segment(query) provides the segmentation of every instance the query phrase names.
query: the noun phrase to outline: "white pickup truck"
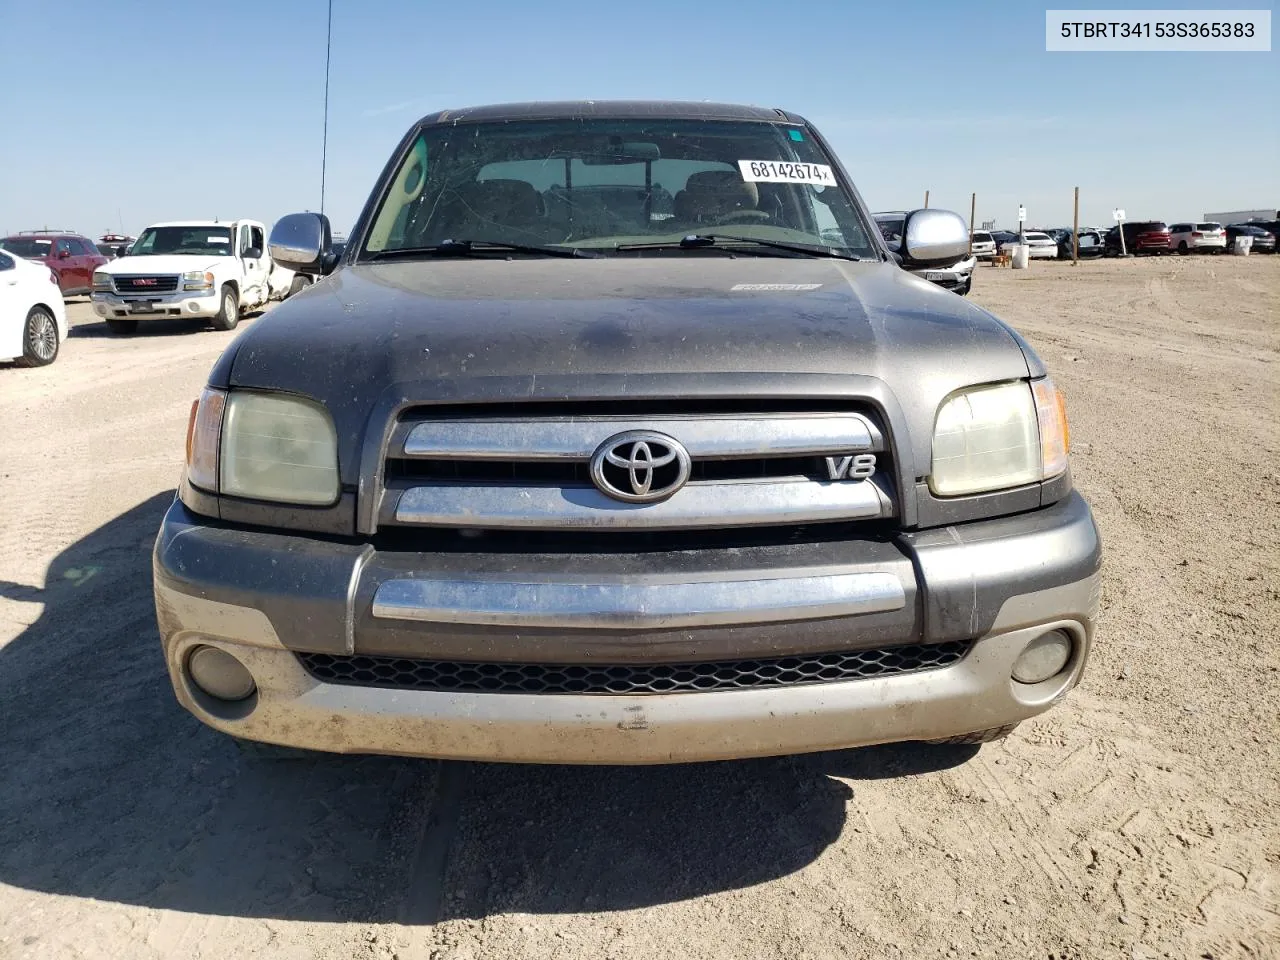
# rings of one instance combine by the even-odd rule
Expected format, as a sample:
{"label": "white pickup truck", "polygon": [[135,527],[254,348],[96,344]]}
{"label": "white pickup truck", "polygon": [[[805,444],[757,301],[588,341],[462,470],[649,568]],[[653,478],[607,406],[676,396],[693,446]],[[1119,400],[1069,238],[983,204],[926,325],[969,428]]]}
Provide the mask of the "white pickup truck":
{"label": "white pickup truck", "polygon": [[266,249],[264,224],[249,219],[227,222],[193,220],[155,224],[144,229],[127,254],[98,268],[94,273],[92,299],[96,314],[104,318],[112,333],[134,333],[139,320],[183,317],[207,319],[218,330],[234,329],[243,311],[266,304],[273,294],[273,264]]}

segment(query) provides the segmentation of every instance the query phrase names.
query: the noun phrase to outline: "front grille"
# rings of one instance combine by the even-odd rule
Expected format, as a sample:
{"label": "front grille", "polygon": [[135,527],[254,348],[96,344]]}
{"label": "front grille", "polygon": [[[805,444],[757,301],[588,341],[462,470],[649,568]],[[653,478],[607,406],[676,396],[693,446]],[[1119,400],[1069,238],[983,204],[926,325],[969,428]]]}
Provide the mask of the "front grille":
{"label": "front grille", "polygon": [[178,284],[178,277],[174,275],[116,275],[114,279],[115,288],[118,293],[125,294],[137,294],[170,293],[176,291]]}
{"label": "front grille", "polygon": [[[422,408],[404,413],[391,432],[383,460],[382,491],[369,532],[390,527],[586,531],[594,532],[784,526],[886,519],[895,516],[893,456],[879,416],[863,402],[769,401],[762,405],[736,401],[620,401]],[[651,468],[629,469],[606,444],[613,439],[625,448],[632,433],[645,434],[666,457]],[[667,496],[627,502],[628,490],[640,496],[652,489]],[[674,454],[687,451],[684,474]]]}
{"label": "front grille", "polygon": [[402,690],[479,693],[624,695],[720,691],[753,688],[800,686],[902,674],[940,668],[960,661],[971,645],[963,640],[937,644],[904,646],[782,658],[666,664],[564,664],[438,661],[379,656],[338,656],[310,653],[296,655],[312,678],[334,684]]}

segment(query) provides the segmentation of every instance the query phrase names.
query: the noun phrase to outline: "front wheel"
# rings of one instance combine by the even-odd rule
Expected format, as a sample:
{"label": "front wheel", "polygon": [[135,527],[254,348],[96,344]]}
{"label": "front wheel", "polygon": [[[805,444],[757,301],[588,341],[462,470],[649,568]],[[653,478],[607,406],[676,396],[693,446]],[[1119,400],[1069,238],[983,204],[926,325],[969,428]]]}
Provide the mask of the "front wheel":
{"label": "front wheel", "polygon": [[972,285],[972,275],[962,286],[958,286],[955,291],[960,296],[966,296],[970,293]]}
{"label": "front wheel", "polygon": [[1189,251],[1186,241],[1180,241],[1178,248],[1178,253],[1183,256],[1187,255]]}
{"label": "front wheel", "polygon": [[50,312],[43,306],[35,306],[28,313],[23,330],[23,353],[19,363],[29,367],[49,365],[57,358],[60,345],[56,321]]}
{"label": "front wheel", "polygon": [[239,303],[237,294],[234,288],[226,284],[221,290],[221,307],[218,314],[211,321],[215,329],[227,331],[234,329],[239,319]]}
{"label": "front wheel", "polygon": [[298,275],[294,277],[288,292],[285,298],[290,298],[310,286],[312,282],[309,276]]}

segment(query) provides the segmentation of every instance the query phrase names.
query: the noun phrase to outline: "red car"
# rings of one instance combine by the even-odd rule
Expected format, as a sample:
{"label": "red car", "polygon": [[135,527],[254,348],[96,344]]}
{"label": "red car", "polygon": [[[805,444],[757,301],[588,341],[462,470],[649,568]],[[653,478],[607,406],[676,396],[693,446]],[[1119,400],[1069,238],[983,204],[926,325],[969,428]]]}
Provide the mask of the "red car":
{"label": "red car", "polygon": [[92,281],[94,270],[108,262],[108,258],[102,255],[92,241],[79,234],[62,231],[23,231],[0,240],[0,246],[12,253],[29,260],[43,262],[57,275],[60,288],[64,296],[86,295],[92,292]]}
{"label": "red car", "polygon": [[[1159,221],[1130,221],[1110,228],[1104,236],[1104,256],[1120,256],[1123,252],[1130,255],[1149,254],[1169,254],[1171,234],[1167,224]],[[1123,244],[1120,240],[1123,229]]]}

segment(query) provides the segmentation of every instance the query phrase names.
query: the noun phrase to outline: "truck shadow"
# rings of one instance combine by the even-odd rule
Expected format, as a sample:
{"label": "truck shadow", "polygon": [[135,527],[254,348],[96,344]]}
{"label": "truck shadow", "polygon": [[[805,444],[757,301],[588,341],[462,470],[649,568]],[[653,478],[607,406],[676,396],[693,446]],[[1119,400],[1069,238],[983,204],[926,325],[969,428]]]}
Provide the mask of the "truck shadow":
{"label": "truck shadow", "polygon": [[[44,609],[0,651],[0,882],[24,889],[203,914],[329,921],[429,922],[442,916],[483,916],[506,911],[549,912],[638,908],[761,883],[802,868],[840,836],[852,790],[843,780],[903,776],[937,770],[967,761],[976,748],[877,748],[793,758],[661,768],[565,768],[332,757],[278,763],[246,762],[228,739],[204,727],[175,704],[159,652],[150,587],[150,547],[171,493],[150,498],[71,545],[51,564],[42,587],[0,582],[0,596],[19,622],[37,602]],[[423,883],[421,851],[439,850],[439,863]],[[456,784],[453,816],[439,809],[448,782]]]}
{"label": "truck shadow", "polygon": [[[126,334],[111,333],[104,321],[98,320],[71,323],[67,338],[127,340],[136,337],[171,337],[216,332],[207,319],[178,317],[170,319],[143,319],[134,333]],[[254,309],[243,314],[236,328],[238,330],[246,324],[264,314],[266,309]]]}

